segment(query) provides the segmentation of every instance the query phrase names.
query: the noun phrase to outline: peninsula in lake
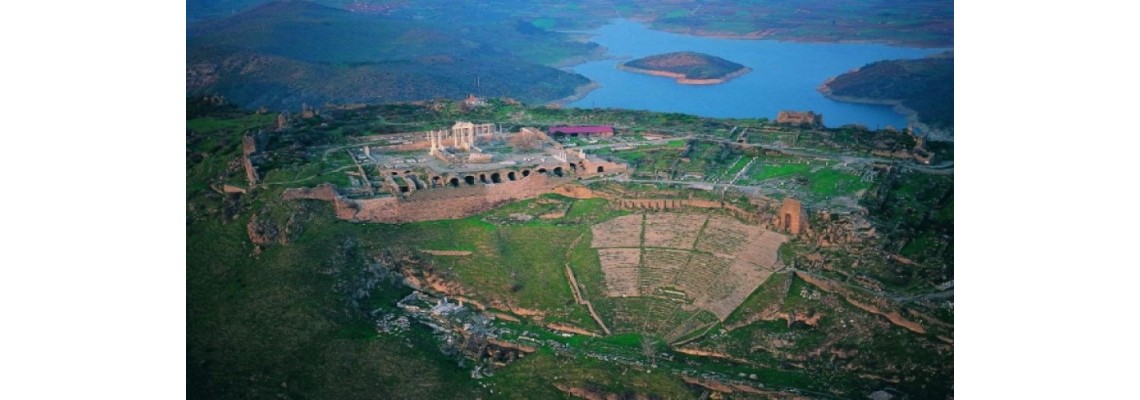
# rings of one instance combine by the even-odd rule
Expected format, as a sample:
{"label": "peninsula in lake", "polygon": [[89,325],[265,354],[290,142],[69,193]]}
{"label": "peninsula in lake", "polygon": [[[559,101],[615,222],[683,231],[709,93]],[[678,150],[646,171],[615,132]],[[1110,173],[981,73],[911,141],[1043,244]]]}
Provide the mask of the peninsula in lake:
{"label": "peninsula in lake", "polygon": [[698,85],[719,84],[752,71],[748,67],[716,56],[694,52],[674,52],[645,57],[619,64],[617,68],[628,71],[673,78],[679,83]]}
{"label": "peninsula in lake", "polygon": [[817,89],[825,96],[834,100],[857,103],[893,105],[901,113],[908,116],[911,122],[922,129],[948,138],[952,137],[954,118],[954,61],[952,51],[920,59],[908,60],[886,60],[872,63],[850,72],[828,79]]}

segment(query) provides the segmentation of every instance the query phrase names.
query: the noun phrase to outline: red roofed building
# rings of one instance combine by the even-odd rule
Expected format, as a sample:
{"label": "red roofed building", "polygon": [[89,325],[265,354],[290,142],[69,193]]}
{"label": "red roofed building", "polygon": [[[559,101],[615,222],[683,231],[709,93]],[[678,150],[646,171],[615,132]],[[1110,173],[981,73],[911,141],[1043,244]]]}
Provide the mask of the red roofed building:
{"label": "red roofed building", "polygon": [[561,126],[551,127],[550,130],[551,135],[563,135],[573,137],[585,136],[586,137],[612,137],[614,133],[612,126],[606,125],[593,125],[591,126]]}

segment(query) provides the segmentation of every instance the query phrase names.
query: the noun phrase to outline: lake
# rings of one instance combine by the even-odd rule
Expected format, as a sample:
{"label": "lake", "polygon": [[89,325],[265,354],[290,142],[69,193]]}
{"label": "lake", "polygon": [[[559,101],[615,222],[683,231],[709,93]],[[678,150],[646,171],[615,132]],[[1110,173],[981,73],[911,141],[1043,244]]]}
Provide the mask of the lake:
{"label": "lake", "polygon": [[[907,126],[906,118],[888,106],[855,104],[832,101],[815,90],[826,79],[875,61],[890,59],[918,58],[949,50],[900,47],[874,44],[840,44],[808,43],[699,37],[652,30],[642,23],[626,20],[616,20],[611,24],[586,33],[592,35],[591,40],[608,48],[610,54],[619,58],[582,64],[572,70],[602,85],[569,107],[623,108],[685,113],[711,117],[766,118],[774,120],[779,110],[813,111],[823,114],[825,124],[830,127],[854,123],[874,129],[892,125],[899,128]],[[720,57],[750,67],[752,72],[724,83],[715,85],[683,85],[670,78],[645,75],[616,69],[616,65],[624,60],[677,51],[695,51]]]}

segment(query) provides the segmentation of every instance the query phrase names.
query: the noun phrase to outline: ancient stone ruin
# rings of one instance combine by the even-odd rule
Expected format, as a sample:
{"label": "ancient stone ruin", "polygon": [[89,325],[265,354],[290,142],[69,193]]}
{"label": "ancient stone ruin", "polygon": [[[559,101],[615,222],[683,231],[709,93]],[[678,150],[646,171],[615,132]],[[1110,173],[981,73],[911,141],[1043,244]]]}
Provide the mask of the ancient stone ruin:
{"label": "ancient stone ruin", "polygon": [[285,111],[278,113],[275,121],[274,128],[275,131],[280,131],[285,130],[288,126],[288,115]]}
{"label": "ancient stone ruin", "polygon": [[701,213],[652,212],[619,217],[596,225],[592,229],[591,247],[598,249],[599,258],[605,278],[606,297],[651,297],[682,302],[685,310],[705,309],[722,321],[779,267],[777,249],[788,239],[785,235],[766,230],[762,227],[741,222],[731,217]]}
{"label": "ancient stone ruin", "polygon": [[[503,134],[492,124],[476,124],[460,121],[450,129],[417,133],[410,136],[423,142],[414,141],[383,147],[362,146],[360,153],[349,152],[356,164],[356,170],[350,172],[351,187],[339,188],[324,186],[314,189],[287,189],[284,195],[287,199],[319,199],[333,201],[339,218],[358,221],[393,223],[460,218],[486,211],[505,203],[534,197],[555,191],[556,187],[586,178],[626,172],[628,165],[590,156],[583,151],[567,151],[551,140],[551,146],[542,152],[511,156],[507,161],[494,162],[499,155],[484,152],[476,143],[491,140],[509,141],[513,135],[532,134],[537,129],[525,128],[514,134]],[[410,159],[399,153],[424,150],[427,157]],[[549,136],[542,134],[536,137],[549,141]]]}
{"label": "ancient stone ruin", "polygon": [[476,137],[492,138],[498,131],[494,124],[476,124],[460,121],[449,130],[430,131],[426,133],[427,137],[431,144],[430,155],[446,162],[455,162],[462,159],[460,152],[473,153],[466,158],[470,160],[482,160],[477,162],[490,162],[490,155],[476,156],[477,153],[482,153],[482,149],[476,146]]}
{"label": "ancient stone ruin", "polygon": [[555,136],[582,137],[612,137],[614,133],[613,127],[609,125],[591,125],[587,126],[555,126],[550,128],[550,133]]}
{"label": "ancient stone ruin", "polygon": [[795,125],[797,126],[816,127],[823,127],[823,118],[822,114],[817,114],[811,111],[802,112],[796,111],[779,111],[777,117],[776,123]]}
{"label": "ancient stone ruin", "polygon": [[257,151],[256,139],[252,136],[247,134],[242,137],[242,163],[247,179],[249,187],[252,188],[256,186],[259,180],[258,174],[249,157]]}
{"label": "ancient stone ruin", "polygon": [[778,230],[797,235],[808,228],[807,218],[800,201],[790,198],[785,198],[775,218],[774,224]]}

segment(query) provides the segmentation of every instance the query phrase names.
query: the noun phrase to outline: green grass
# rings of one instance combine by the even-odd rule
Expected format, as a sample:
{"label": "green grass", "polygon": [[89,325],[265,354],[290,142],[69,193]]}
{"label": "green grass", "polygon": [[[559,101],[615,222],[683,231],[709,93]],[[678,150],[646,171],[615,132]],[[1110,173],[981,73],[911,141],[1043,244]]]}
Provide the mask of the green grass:
{"label": "green grass", "polygon": [[762,161],[754,165],[750,172],[750,176],[753,180],[760,181],[771,179],[788,177],[806,174],[811,170],[812,166],[807,164],[801,164],[783,163],[771,164]]}
{"label": "green grass", "polygon": [[463,250],[472,251],[479,250],[481,245],[485,245],[490,241],[495,230],[495,226],[485,222],[475,216],[463,219],[453,220],[429,221],[391,226],[381,225],[366,225],[366,230],[388,243],[406,245],[411,247],[438,250]]}
{"label": "green grass", "polygon": [[732,179],[747,165],[751,158],[745,157],[740,157],[739,159],[723,172],[722,177],[725,179]]}
{"label": "green grass", "polygon": [[266,128],[270,127],[276,118],[276,114],[249,114],[238,118],[217,118],[210,116],[201,117],[192,119],[186,121],[187,129],[198,132],[208,133],[222,131],[228,131],[235,132],[240,134],[246,130],[253,129]]}
{"label": "green grass", "polygon": [[777,303],[782,300],[784,286],[786,285],[788,280],[792,279],[792,274],[788,273],[782,273],[778,274],[774,274],[754,291],[749,296],[744,302],[725,319],[724,324],[730,325],[741,320],[746,316],[760,312],[771,305]]}
{"label": "green grass", "polygon": [[634,347],[639,347],[643,340],[642,336],[637,334],[621,334],[608,337],[602,339],[604,342],[621,346]]}
{"label": "green grass", "polygon": [[862,181],[859,175],[839,169],[835,164],[814,162],[810,163],[800,163],[790,162],[793,158],[784,158],[770,159],[762,158],[755,163],[742,181],[749,181],[757,183],[774,179],[801,179],[806,181],[806,189],[819,198],[828,198],[838,196],[847,196],[871,188],[871,183]]}
{"label": "green grass", "polygon": [[609,298],[605,296],[605,276],[600,263],[597,251],[591,247],[592,234],[588,229],[582,238],[570,254],[569,262],[579,286],[581,296],[592,304],[611,330],[613,329],[612,319],[605,317],[613,314],[606,312],[613,309]]}
{"label": "green grass", "polygon": [[498,262],[505,270],[513,284],[523,285],[513,296],[525,307],[541,309],[557,309],[573,301],[568,282],[564,270],[564,259],[567,245],[580,233],[577,229],[560,227],[527,226],[523,227],[501,227],[497,233],[496,247],[500,256]]}
{"label": "green grass", "polygon": [[560,356],[549,350],[544,349],[504,368],[499,374],[485,380],[498,394],[501,390],[506,398],[530,399],[537,398],[565,398],[570,397],[553,389],[553,384],[559,384],[571,387],[590,388],[598,391],[631,396],[635,393],[652,393],[663,398],[678,399],[699,398],[698,393],[690,392],[680,379],[665,371],[657,370],[636,370],[624,365],[586,357],[572,357]]}
{"label": "green grass", "polygon": [[436,250],[465,250],[475,252],[469,256],[426,256],[441,270],[470,291],[476,299],[486,302],[498,299],[523,308],[543,310],[551,322],[565,322],[593,330],[599,330],[582,305],[575,304],[564,269],[567,249],[572,241],[586,230],[587,226],[559,226],[544,222],[531,224],[498,226],[482,221],[481,215],[459,220],[422,222],[392,226],[376,225],[367,226],[377,240],[418,248]]}
{"label": "green grass", "polygon": [[830,197],[853,194],[861,190],[867,190],[870,186],[870,182],[863,182],[859,176],[849,173],[838,171],[830,168],[826,168],[810,175],[810,189],[819,196]]}
{"label": "green grass", "polygon": [[593,215],[597,215],[605,211],[605,207],[609,204],[607,200],[599,198],[593,199],[584,199],[574,201],[571,206],[565,217],[567,219],[573,219],[587,217]]}
{"label": "green grass", "polygon": [[[275,169],[268,171],[262,177],[261,182],[267,184],[275,185],[284,184],[294,187],[311,185],[321,180],[322,165],[314,163],[305,165],[281,169]],[[345,177],[344,181],[347,181],[347,176],[342,171],[338,174]]]}
{"label": "green grass", "polygon": [[[362,265],[362,255],[337,258],[328,256],[345,238],[361,236],[357,225],[331,221],[331,215],[325,214],[307,224],[305,234],[288,246],[269,246],[257,257],[251,256],[252,247],[245,235],[245,219],[225,223],[219,218],[194,219],[187,228],[187,397],[196,398],[283,396],[325,398],[441,398],[458,395],[478,396],[481,392],[465,371],[435,349],[434,340],[423,328],[416,328],[403,338],[377,336],[359,318],[343,314],[344,300],[333,290],[337,274],[318,274],[317,269],[328,268],[347,272]],[[407,288],[381,284],[377,299],[391,309],[387,301],[406,293]],[[200,195],[188,200],[197,204],[209,201]]]}

